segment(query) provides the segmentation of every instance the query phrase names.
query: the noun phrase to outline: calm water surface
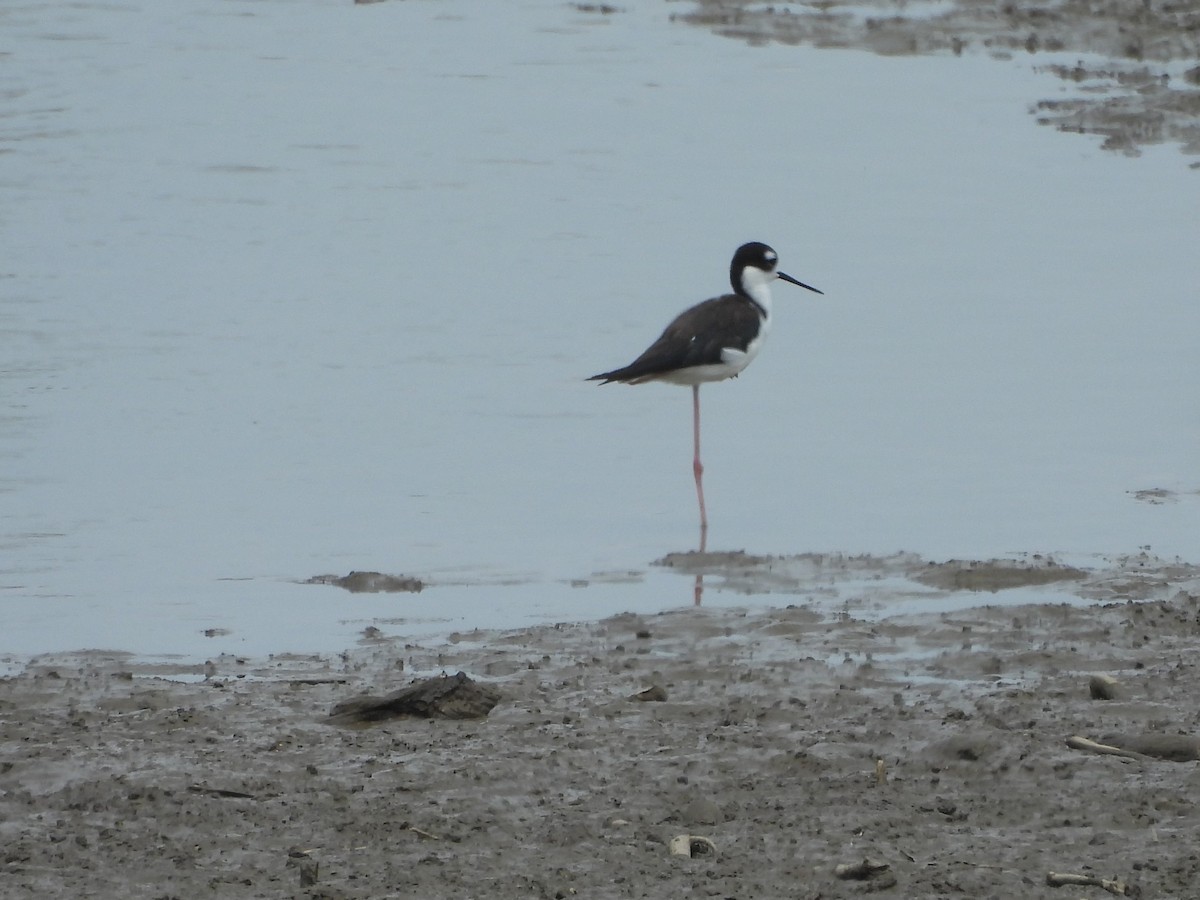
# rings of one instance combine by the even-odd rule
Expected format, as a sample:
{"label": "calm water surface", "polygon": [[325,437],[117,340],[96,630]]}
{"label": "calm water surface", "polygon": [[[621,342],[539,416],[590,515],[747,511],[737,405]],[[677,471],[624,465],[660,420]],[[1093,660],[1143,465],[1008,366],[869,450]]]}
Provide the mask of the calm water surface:
{"label": "calm water surface", "polygon": [[[914,551],[935,558],[1054,552],[1081,557],[1138,550],[1200,558],[1200,381],[1197,377],[1197,174],[1170,148],[1131,161],[1036,125],[1027,108],[1048,89],[1030,60],[893,58],[801,47],[751,47],[668,21],[671,4],[638,4],[615,15],[586,14],[565,3],[394,2],[372,5],[184,0],[174,3],[32,3],[0,9],[6,48],[0,142],[0,461],[0,655],[96,646],[185,655],[340,649],[377,616],[400,634],[662,609],[691,601],[690,583],[646,564],[696,543],[688,391],[665,386],[599,388],[582,378],[631,360],[683,306],[723,291],[730,252],[749,238],[775,245],[788,272],[825,290],[824,298],[779,285],[774,330],[761,358],[738,380],[704,388],[709,547],[765,553]],[[295,583],[314,574],[358,569],[415,574],[437,584],[418,596],[359,596]],[[1174,492],[1164,504],[1134,498],[1149,487]]]}

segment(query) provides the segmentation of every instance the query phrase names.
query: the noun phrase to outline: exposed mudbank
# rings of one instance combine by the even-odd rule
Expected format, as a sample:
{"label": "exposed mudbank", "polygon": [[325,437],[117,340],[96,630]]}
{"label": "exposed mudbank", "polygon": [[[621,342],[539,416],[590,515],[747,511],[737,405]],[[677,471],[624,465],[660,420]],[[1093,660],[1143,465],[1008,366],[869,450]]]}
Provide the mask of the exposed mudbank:
{"label": "exposed mudbank", "polygon": [[[1070,566],[1047,554],[1029,554],[1013,559],[930,561],[910,552],[884,556],[812,553],[777,556],[752,555],[742,552],[698,553],[671,553],[655,563],[686,574],[714,579],[709,586],[751,594],[777,594],[818,595],[836,590],[840,600],[855,594],[860,600],[852,606],[870,605],[891,612],[901,611],[907,602],[906,582],[947,593],[995,591],[1052,585],[1062,596],[1081,600],[1114,599],[1143,600],[1169,598],[1172,585],[1200,583],[1200,567],[1184,561],[1160,559],[1147,552],[1098,559],[1093,567]],[[976,606],[977,600],[963,598],[963,606]]]}
{"label": "exposed mudbank", "polygon": [[766,5],[748,0],[695,0],[693,11],[674,15],[678,20],[713,29],[720,34],[752,42],[808,43],[815,46],[863,49],[886,55],[985,52],[1004,59],[1017,54],[1087,54],[1090,58],[1069,62],[1048,59],[1042,70],[1079,88],[1073,97],[1042,99],[1031,107],[1039,122],[1063,131],[1100,135],[1104,148],[1136,156],[1147,144],[1176,143],[1184,153],[1200,154],[1200,10],[1193,2],[1135,3],[1124,0],[1073,0],[1051,5],[984,2],[980,0],[938,0],[914,3],[903,0],[822,0],[811,5]]}
{"label": "exposed mudbank", "polygon": [[[1200,677],[1200,593],[1193,569],[1134,556],[1121,573],[1130,591],[1146,592],[1138,573],[1172,599],[1079,606],[1055,603],[868,618],[849,612],[822,614],[806,604],[766,610],[688,609],[648,616],[626,614],[595,623],[469,633],[452,645],[425,646],[377,630],[342,655],[213,658],[205,668],[142,665],[123,654],[88,652],[40,656],[15,677],[0,679],[0,871],[5,897],[300,897],[351,900],[391,896],[529,898],[677,896],[851,898],[888,886],[887,896],[1059,897],[1062,884],[1149,898],[1193,896],[1200,869],[1193,847],[1200,809],[1194,802]],[[328,714],[355,696],[399,691],[416,676],[461,671],[486,683],[499,700],[480,720],[404,718],[352,731],[329,724]],[[809,557],[807,565],[836,571],[846,559]],[[869,561],[880,572],[912,563],[896,557]]]}

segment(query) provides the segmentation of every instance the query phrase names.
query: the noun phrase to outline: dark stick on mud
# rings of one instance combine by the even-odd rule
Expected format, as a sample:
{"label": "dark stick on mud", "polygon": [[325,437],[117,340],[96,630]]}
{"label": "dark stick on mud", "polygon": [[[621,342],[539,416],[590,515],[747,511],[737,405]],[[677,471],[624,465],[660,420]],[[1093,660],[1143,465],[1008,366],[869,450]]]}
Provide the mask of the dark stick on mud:
{"label": "dark stick on mud", "polygon": [[234,790],[208,787],[201,785],[190,785],[188,788],[189,792],[222,798],[237,799],[258,799],[253,795],[245,792]]}

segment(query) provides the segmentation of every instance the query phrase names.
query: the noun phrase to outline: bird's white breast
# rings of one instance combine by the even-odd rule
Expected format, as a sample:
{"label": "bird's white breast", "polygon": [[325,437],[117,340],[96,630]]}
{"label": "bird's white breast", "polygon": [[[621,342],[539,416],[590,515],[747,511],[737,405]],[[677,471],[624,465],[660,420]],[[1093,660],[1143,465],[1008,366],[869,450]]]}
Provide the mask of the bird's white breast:
{"label": "bird's white breast", "polygon": [[721,349],[721,363],[688,367],[659,376],[657,380],[682,385],[692,385],[723,380],[736,376],[750,364],[758,353],[770,330],[771,318],[768,305],[768,314],[762,318],[758,334],[748,345],[745,350],[729,347]]}

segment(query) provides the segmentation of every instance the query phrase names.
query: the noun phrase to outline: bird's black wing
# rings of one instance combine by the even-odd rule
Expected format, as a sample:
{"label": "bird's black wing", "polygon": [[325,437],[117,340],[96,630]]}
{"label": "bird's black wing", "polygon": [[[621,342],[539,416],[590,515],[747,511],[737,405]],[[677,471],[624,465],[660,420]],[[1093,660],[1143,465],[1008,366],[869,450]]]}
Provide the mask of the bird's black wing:
{"label": "bird's black wing", "polygon": [[721,363],[721,351],[727,348],[744,350],[760,331],[761,313],[751,301],[737,295],[730,294],[708,300],[688,309],[671,322],[655,342],[632,363],[625,367],[594,376],[588,380],[632,382],[651,379],[658,375],[697,366]]}

